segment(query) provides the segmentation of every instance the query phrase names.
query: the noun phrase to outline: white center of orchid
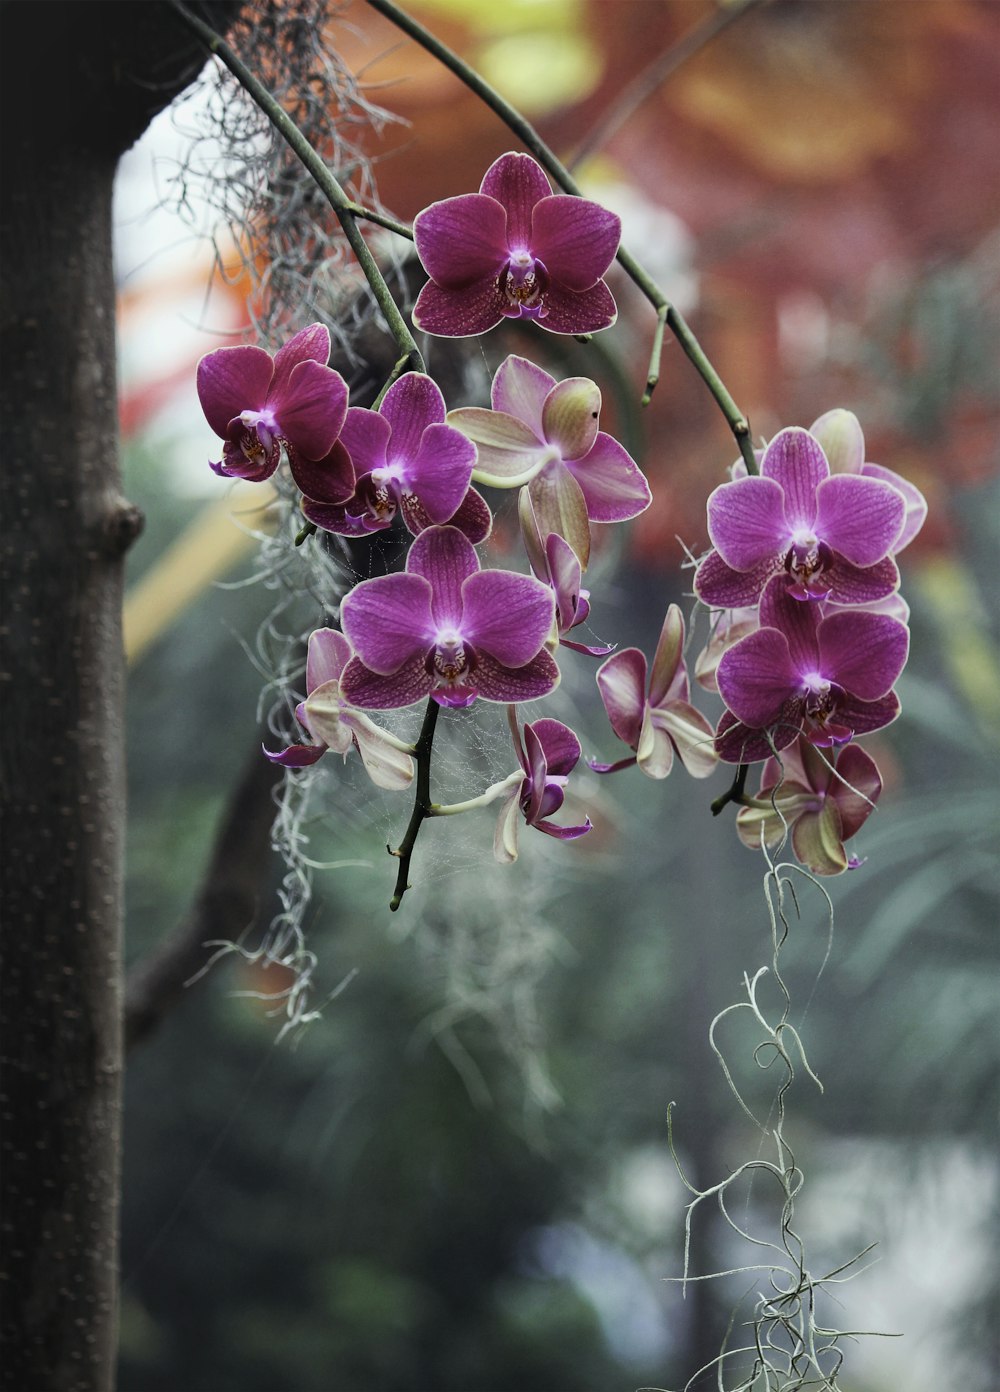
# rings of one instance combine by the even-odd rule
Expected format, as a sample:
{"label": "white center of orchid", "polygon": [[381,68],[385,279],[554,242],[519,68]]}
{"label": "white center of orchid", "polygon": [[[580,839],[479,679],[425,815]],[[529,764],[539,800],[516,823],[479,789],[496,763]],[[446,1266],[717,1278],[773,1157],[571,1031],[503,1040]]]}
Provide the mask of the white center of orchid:
{"label": "white center of orchid", "polygon": [[791,537],[792,544],[796,547],[804,551],[809,551],[818,545],[818,539],[812,531],[806,528],[802,527],[794,530]]}
{"label": "white center of orchid", "polygon": [[270,450],[279,429],[273,410],[269,409],[258,411],[247,409],[240,414],[240,419],[247,430],[256,430],[258,439],[265,450]]}
{"label": "white center of orchid", "polygon": [[810,672],[802,675],[802,681],[804,689],[811,694],[819,696],[826,695],[830,689],[830,682],[818,672]]}

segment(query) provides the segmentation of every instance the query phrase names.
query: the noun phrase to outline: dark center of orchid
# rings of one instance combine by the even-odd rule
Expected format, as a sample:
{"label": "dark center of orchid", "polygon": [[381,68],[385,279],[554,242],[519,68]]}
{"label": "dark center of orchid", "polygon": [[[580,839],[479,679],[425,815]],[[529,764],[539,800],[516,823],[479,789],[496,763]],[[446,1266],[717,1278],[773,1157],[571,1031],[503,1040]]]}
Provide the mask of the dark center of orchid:
{"label": "dark center of orchid", "polygon": [[837,722],[837,714],[843,703],[846,693],[840,685],[822,678],[817,672],[804,676],[804,711],[808,724],[808,737],[813,744],[824,746],[846,743],[852,739],[853,731]]}
{"label": "dark center of orchid", "polygon": [[357,492],[362,497],[369,516],[379,523],[387,523],[395,516],[399,499],[399,487],[386,471],[376,470],[358,484]]}
{"label": "dark center of orchid", "polygon": [[474,648],[466,647],[461,634],[455,630],[442,630],[437,636],[437,640],[427,659],[427,671],[436,677],[439,685],[452,686],[458,684],[475,670],[477,663]]}
{"label": "dark center of orchid", "polygon": [[826,573],[832,563],[833,553],[827,544],[810,535],[796,538],[785,557],[784,567],[791,581],[789,591],[793,597],[802,600],[821,600],[829,597],[832,587],[826,577]]}
{"label": "dark center of orchid", "polygon": [[522,249],[511,252],[510,258],[500,275],[499,287],[509,306],[511,314],[527,317],[539,317],[544,313],[542,301],[551,280],[543,263],[532,256],[530,252]]}
{"label": "dark center of orchid", "polygon": [[239,442],[242,453],[249,463],[256,468],[263,468],[267,462],[267,452],[258,435],[256,428],[252,428],[241,433]]}

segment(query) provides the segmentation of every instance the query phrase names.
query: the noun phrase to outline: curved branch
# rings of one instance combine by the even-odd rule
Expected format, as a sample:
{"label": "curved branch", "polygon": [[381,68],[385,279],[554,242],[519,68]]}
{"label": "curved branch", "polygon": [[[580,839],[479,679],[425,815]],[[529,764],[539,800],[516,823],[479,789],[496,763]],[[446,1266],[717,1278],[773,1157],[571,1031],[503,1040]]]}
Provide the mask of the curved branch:
{"label": "curved branch", "polygon": [[211,940],[238,940],[257,916],[268,867],[274,809],[273,793],[283,777],[282,771],[266,761],[257,742],[230,795],[219,821],[211,854],[195,899],[188,913],[170,935],[129,971],[126,983],[124,1016],[126,1048],[130,1048],[154,1031],[190,980],[205,965],[212,952],[204,945]]}
{"label": "curved branch", "polygon": [[[749,423],[738,407],[681,314],[651,277],[627,249],[620,247],[616,259],[657,312],[657,321],[643,401],[647,405],[658,380],[664,326],[669,326],[684,352],[707,386],[729,425],[750,475],[758,473],[752,445]],[[516,135],[562,189],[573,195],[581,197],[581,190],[570,173],[530,123],[508,102],[453,51],[390,0],[366,0],[370,5],[434,56],[478,96]]]}

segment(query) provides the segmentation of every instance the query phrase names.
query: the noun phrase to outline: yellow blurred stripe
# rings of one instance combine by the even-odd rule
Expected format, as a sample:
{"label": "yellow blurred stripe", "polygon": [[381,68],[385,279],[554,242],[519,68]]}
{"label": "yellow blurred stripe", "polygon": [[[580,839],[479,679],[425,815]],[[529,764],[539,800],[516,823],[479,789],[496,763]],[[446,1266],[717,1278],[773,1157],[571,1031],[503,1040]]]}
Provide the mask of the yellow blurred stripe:
{"label": "yellow blurred stripe", "polygon": [[125,595],[123,619],[125,652],[128,663],[133,665],[207,587],[230,572],[243,557],[254,550],[258,543],[253,533],[271,529],[274,521],[270,506],[278,494],[268,485],[255,484],[252,488],[236,486],[226,497],[202,510]]}

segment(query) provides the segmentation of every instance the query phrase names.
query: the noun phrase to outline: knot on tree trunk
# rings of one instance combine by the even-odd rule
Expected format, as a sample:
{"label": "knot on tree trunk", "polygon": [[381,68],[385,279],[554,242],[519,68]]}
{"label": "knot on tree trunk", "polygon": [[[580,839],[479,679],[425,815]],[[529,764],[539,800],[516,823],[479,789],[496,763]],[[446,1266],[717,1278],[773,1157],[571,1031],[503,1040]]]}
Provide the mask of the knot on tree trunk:
{"label": "knot on tree trunk", "polygon": [[142,532],[145,524],[145,518],[141,508],[120,496],[113,499],[108,506],[101,523],[101,537],[102,549],[108,557],[116,558],[125,554]]}

